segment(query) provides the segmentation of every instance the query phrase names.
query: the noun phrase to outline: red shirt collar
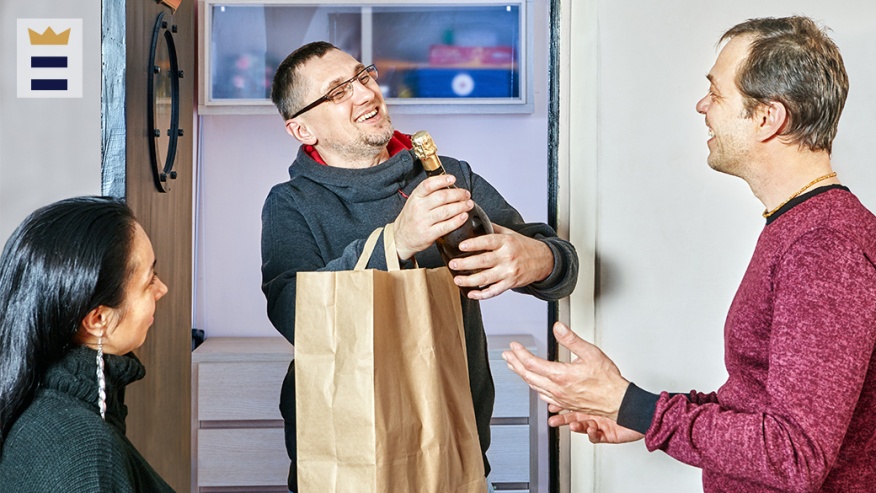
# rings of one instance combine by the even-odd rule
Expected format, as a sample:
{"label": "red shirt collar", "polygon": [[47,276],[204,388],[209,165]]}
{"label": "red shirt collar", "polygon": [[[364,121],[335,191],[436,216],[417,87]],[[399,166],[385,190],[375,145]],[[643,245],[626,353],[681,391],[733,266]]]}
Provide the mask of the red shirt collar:
{"label": "red shirt collar", "polygon": [[[408,150],[412,149],[412,144],[410,135],[402,133],[396,130],[387,145],[387,149],[390,157],[404,150]],[[315,161],[320,164],[327,165],[313,145],[302,145],[304,152]]]}

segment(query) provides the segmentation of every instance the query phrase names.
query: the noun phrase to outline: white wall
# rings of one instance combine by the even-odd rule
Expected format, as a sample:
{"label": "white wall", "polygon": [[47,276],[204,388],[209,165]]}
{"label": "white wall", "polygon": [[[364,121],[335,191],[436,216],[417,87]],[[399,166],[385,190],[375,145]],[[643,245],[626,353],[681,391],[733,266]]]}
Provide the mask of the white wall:
{"label": "white wall", "polygon": [[[829,2],[805,0],[714,2],[577,0],[564,2],[563,9],[592,9],[598,18],[586,22],[596,28],[596,73],[581,73],[588,60],[573,60],[582,79],[596,87],[597,138],[572,143],[572,147],[596,142],[596,243],[578,248],[595,247],[597,260],[596,339],[605,352],[613,358],[627,378],[652,391],[716,390],[725,378],[722,332],[725,314],[764,224],[762,207],[742,180],[712,172],[707,165],[706,126],[693,106],[707,91],[706,75],[714,62],[718,37],[729,27],[752,17],[804,14],[826,23],[843,54],[852,86],[834,146],[834,166],[841,180],[871,209],[876,209],[876,171],[869,146],[876,123],[876,64],[876,5],[848,0]],[[594,463],[586,438],[576,436],[572,461],[575,492],[701,492],[700,471],[678,463],[661,452],[647,453],[643,443],[596,447]],[[588,300],[578,300],[572,306],[572,318],[588,310]],[[573,241],[586,226],[573,221],[570,227]],[[573,194],[583,187],[571,182],[573,208],[580,199]],[[573,33],[572,43],[586,43],[586,35]]]}
{"label": "white wall", "polygon": [[[288,180],[288,169],[300,144],[286,133],[280,115],[202,115],[201,126],[199,181],[197,191],[195,273],[195,323],[208,337],[231,336],[277,336],[266,315],[265,300],[260,289],[260,213],[265,198],[272,185]],[[521,213],[527,221],[547,221],[548,131],[547,109],[548,105],[549,5],[548,0],[534,0],[534,50],[534,113],[521,115],[421,115],[395,113],[389,108],[395,127],[406,134],[426,129],[432,134],[441,153],[468,161],[476,172],[493,184]],[[510,292],[482,304],[487,334],[529,334],[534,337],[542,355],[546,354],[547,304],[530,297]],[[540,435],[540,491],[547,491],[547,434],[545,426]],[[541,423],[546,420],[546,410],[542,409]]]}
{"label": "white wall", "polygon": [[[100,132],[101,50],[101,14],[99,2],[73,2],[57,0],[36,2],[8,1],[0,2],[0,60],[4,69],[0,77],[0,181],[0,244],[4,244],[12,232],[26,215],[39,207],[60,199],[76,195],[95,195],[101,192],[101,136]],[[18,18],[60,18],[83,19],[84,51],[84,82],[82,98],[56,99],[16,98],[17,22]]]}

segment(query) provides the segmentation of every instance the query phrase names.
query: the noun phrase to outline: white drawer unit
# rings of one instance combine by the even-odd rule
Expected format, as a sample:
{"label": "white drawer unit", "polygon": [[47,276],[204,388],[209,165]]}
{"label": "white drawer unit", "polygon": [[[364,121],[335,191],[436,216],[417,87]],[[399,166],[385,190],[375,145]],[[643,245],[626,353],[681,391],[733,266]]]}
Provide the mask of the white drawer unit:
{"label": "white drawer unit", "polygon": [[497,335],[488,337],[489,357],[490,366],[496,389],[496,398],[491,425],[491,445],[487,455],[492,467],[490,478],[498,493],[522,493],[535,492],[537,488],[537,471],[538,465],[537,448],[537,399],[535,394],[523,380],[509,369],[506,362],[501,358],[501,353],[509,348],[511,341],[516,341],[531,351],[536,352],[534,339],[529,335]]}
{"label": "white drawer unit", "polygon": [[282,420],[279,410],[279,398],[281,386],[294,352],[292,347],[284,338],[210,337],[192,353],[193,425],[193,493],[287,492],[286,482],[290,462],[286,453]]}
{"label": "white drawer unit", "polygon": [[[192,491],[198,493],[220,493],[287,492],[286,483],[289,461],[285,448],[282,418],[278,408],[281,385],[294,352],[292,346],[282,338],[217,337],[208,339],[192,353],[193,403],[193,455]],[[536,483],[537,446],[536,403],[534,395],[523,381],[510,371],[500,355],[513,339],[534,351],[534,342],[530,336],[493,336],[488,338],[490,363],[496,387],[496,403],[491,424],[492,444],[488,454],[492,467],[491,479],[499,493],[515,493],[534,492]]]}

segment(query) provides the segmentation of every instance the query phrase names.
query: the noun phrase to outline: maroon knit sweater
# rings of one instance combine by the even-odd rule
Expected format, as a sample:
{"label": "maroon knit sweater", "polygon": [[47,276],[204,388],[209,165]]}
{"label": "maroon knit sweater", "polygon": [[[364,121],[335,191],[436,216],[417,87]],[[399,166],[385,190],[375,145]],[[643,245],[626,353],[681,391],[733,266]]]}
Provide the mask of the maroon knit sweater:
{"label": "maroon knit sweater", "polygon": [[845,187],[822,187],[787,205],[780,215],[771,217],[761,234],[749,266],[729,310],[725,326],[725,363],[729,378],[717,393],[680,395],[660,394],[644,440],[649,450],[660,449],[680,461],[703,469],[703,491],[736,493],[786,491],[799,492],[876,493],[876,265],[876,219]]}

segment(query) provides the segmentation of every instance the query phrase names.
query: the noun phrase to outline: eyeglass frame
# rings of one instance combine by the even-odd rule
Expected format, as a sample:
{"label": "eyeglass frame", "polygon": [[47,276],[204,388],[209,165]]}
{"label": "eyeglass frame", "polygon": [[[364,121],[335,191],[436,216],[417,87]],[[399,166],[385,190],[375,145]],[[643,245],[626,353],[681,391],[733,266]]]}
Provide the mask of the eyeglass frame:
{"label": "eyeglass frame", "polygon": [[[376,81],[378,77],[378,71],[375,65],[371,64],[362,69],[353,77],[335,86],[328,91],[321,97],[298,111],[289,119],[294,118],[326,102],[332,101],[337,104],[346,100],[353,93],[352,84],[358,80],[364,87],[369,81],[362,82],[363,75],[366,74],[370,80]],[[334,92],[343,86],[344,90],[340,99],[334,100],[329,96]]]}

